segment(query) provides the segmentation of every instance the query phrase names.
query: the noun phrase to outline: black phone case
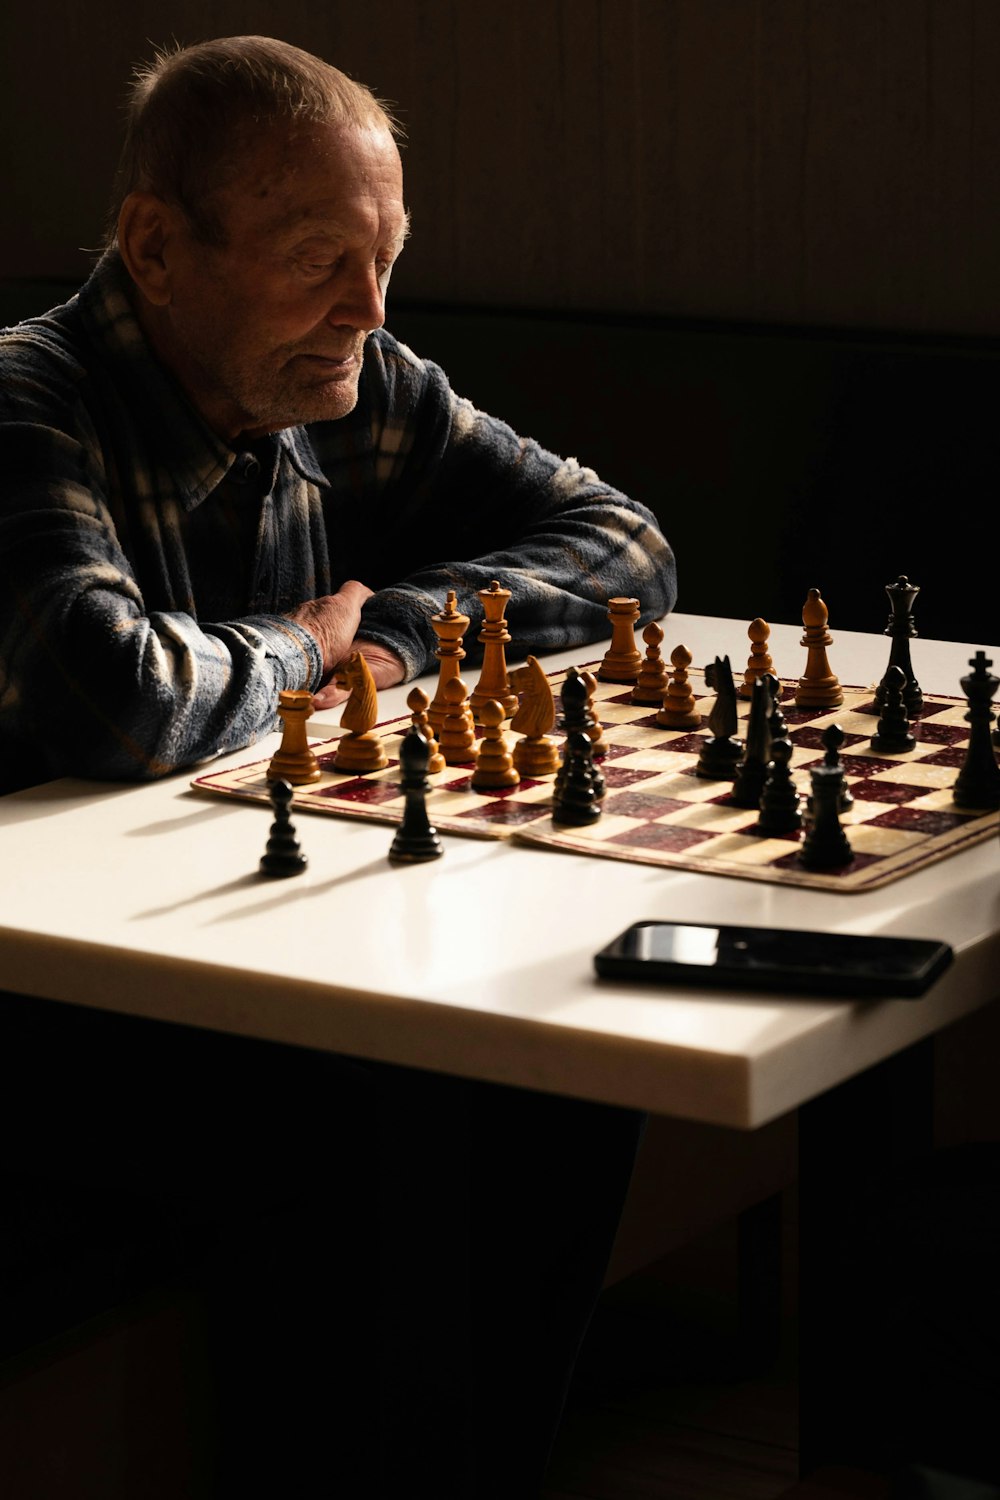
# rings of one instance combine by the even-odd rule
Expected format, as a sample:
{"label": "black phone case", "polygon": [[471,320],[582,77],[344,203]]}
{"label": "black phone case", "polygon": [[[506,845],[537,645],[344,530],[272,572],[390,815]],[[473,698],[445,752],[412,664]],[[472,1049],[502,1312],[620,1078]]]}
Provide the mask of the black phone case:
{"label": "black phone case", "polygon": [[[874,997],[919,998],[951,963],[954,955],[948,945],[934,940],[692,923],[644,922],[635,924],[594,956],[595,969],[600,977],[700,988],[730,988],[839,997],[849,1001]],[[691,964],[642,955],[639,950],[646,936],[644,928],[683,928],[719,931],[718,960],[710,965]]]}

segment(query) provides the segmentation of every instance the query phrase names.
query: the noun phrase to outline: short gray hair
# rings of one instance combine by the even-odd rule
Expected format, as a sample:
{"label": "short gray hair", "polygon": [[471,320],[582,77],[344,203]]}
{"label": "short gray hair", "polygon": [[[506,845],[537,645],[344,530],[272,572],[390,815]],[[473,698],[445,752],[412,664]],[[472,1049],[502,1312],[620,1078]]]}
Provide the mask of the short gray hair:
{"label": "short gray hair", "polygon": [[397,140],[403,132],[385,104],[373,92],[323,60],[289,44],[266,37],[242,36],[159,50],[151,64],[135,68],[127,106],[126,134],[116,179],[106,244],[114,246],[119,212],[129,192],[147,190],[181,206],[197,236],[207,243],[221,243],[225,237],[212,197],[228,179],[256,130],[280,123],[341,123],[347,126],[384,128]]}

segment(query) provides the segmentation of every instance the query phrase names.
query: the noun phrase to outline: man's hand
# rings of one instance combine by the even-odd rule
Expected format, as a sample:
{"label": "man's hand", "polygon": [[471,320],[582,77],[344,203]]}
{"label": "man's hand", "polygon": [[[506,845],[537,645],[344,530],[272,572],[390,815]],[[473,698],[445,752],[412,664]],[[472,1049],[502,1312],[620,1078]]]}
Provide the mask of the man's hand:
{"label": "man's hand", "polygon": [[[376,689],[388,688],[403,681],[405,674],[404,664],[391,650],[373,642],[362,639],[354,639],[344,653],[344,659],[356,651],[366,658]],[[341,686],[335,673],[333,679],[315,694],[313,699],[316,709],[331,708],[348,697],[348,688]]]}
{"label": "man's hand", "polygon": [[350,652],[359,626],[362,606],[374,592],[358,580],[347,580],[336,593],[305,602],[289,613],[288,617],[307,630],[314,636],[322,654],[324,680],[328,679],[339,664]]}

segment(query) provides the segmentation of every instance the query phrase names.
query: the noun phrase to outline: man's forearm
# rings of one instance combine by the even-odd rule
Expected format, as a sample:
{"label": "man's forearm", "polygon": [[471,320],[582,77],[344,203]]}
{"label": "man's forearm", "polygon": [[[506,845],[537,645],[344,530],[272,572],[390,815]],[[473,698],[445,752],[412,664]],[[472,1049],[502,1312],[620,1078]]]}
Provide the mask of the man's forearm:
{"label": "man's forearm", "polygon": [[0,713],[0,734],[13,755],[31,745],[38,779],[72,773],[108,779],[151,779],[202,759],[243,747],[273,727],[279,690],[316,686],[322,671],[318,649],[310,634],[287,618],[265,616],[201,628],[190,616],[163,614],[146,618],[99,610],[91,597],[61,622],[20,613],[8,627],[5,651],[16,692]]}
{"label": "man's forearm", "polygon": [[612,488],[575,459],[562,459],[456,396],[437,366],[417,359],[384,334],[374,343],[364,419],[378,446],[364,487],[343,453],[329,454],[350,512],[332,517],[329,531],[352,538],[352,566],[379,586],[363,608],[359,633],[401,658],[409,678],[433,667],[436,641],[429,622],[452,588],[474,624],[464,646],[474,663],[481,607],[476,595],[496,578],[512,591],[507,616],[515,653],[544,652],[594,640],[608,633],[607,598],[624,594],[640,598],[644,621],[668,613],[676,599],[674,557],[651,511]]}
{"label": "man's forearm", "polygon": [[471,665],[482,654],[477,639],[482,619],[482,606],[477,594],[495,579],[512,591],[505,618],[512,636],[511,659],[555,651],[603,638],[608,632],[607,600],[620,595],[639,598],[643,622],[666,615],[676,602],[676,570],[673,555],[648,511],[632,502],[619,503],[620,497],[527,538],[518,544],[469,561],[456,561],[417,572],[393,587],[378,591],[363,605],[360,633],[403,660],[408,678],[433,669],[437,642],[429,618],[442,607],[448,590],[455,590],[458,607],[472,622],[464,644]]}

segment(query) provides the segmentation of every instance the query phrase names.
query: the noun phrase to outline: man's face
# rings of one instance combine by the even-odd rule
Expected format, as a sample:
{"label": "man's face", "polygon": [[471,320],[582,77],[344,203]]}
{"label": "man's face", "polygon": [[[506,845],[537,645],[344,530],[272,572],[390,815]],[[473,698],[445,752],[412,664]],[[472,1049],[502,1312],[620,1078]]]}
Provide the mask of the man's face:
{"label": "man's face", "polygon": [[384,298],[391,268],[403,244],[407,227],[399,154],[390,134],[383,129],[311,125],[299,131],[278,130],[254,146],[237,178],[218,194],[217,205],[226,237],[223,247],[200,244],[184,221],[173,240],[169,298],[155,343],[212,427],[226,438],[255,435],[306,422],[341,418],[356,406],[364,337],[384,322]]}

